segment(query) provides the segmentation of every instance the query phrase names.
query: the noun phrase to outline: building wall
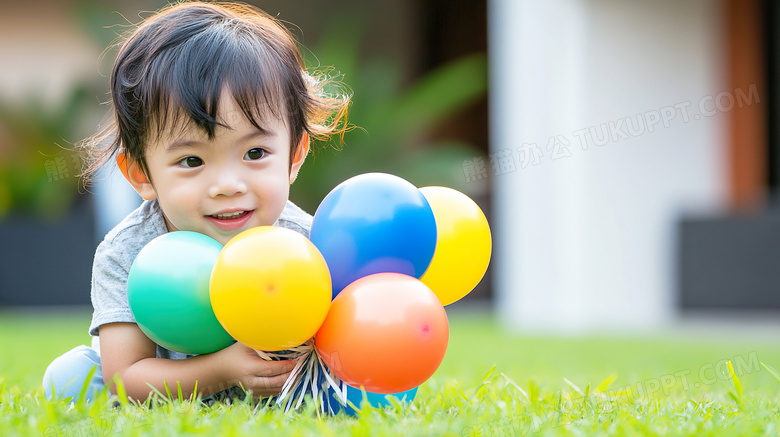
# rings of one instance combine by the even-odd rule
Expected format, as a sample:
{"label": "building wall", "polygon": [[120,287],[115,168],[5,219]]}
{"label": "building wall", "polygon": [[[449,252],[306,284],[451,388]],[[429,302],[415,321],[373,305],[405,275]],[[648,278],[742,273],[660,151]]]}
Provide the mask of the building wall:
{"label": "building wall", "polygon": [[77,80],[97,76],[97,60],[102,49],[83,32],[72,18],[73,1],[48,2],[41,0],[24,1],[1,1],[0,28],[0,95],[4,100],[20,101],[32,94],[39,94],[47,103],[54,104],[64,98],[66,93]]}
{"label": "building wall", "polygon": [[539,1],[493,0],[489,5],[489,41],[491,53],[491,155],[500,164],[494,181],[495,283],[499,312],[509,325],[522,328],[574,332],[595,329],[645,328],[660,325],[674,317],[675,222],[685,213],[720,210],[725,204],[724,146],[729,97],[736,98],[734,90],[725,90],[721,2],[708,0],[676,1],[565,0]]}

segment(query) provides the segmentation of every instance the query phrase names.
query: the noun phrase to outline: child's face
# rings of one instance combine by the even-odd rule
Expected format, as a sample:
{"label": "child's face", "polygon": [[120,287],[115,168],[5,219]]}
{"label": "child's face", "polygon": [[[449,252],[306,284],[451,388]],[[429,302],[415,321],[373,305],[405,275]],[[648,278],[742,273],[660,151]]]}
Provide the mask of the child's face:
{"label": "child's face", "polygon": [[289,186],[294,179],[308,149],[305,145],[290,167],[290,132],[285,122],[269,116],[264,119],[265,135],[248,122],[231,97],[221,99],[218,119],[230,126],[230,130],[217,125],[214,139],[210,141],[204,132],[195,126],[189,126],[184,130],[173,130],[147,146],[146,161],[151,184],[136,190],[147,200],[157,197],[164,213],[169,231],[180,230],[194,231],[210,236],[223,244],[242,231],[256,226],[273,224],[282,213],[289,196]]}

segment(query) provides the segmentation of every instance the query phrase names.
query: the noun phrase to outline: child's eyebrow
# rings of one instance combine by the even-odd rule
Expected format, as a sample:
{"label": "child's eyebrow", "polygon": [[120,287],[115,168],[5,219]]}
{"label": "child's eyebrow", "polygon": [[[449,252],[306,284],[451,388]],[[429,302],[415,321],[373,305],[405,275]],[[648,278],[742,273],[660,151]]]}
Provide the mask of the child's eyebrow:
{"label": "child's eyebrow", "polygon": [[186,148],[194,146],[201,144],[201,142],[199,141],[187,139],[177,139],[165,147],[165,150],[169,152],[176,151],[177,149]]}
{"label": "child's eyebrow", "polygon": [[[171,152],[178,149],[198,146],[203,144],[202,141],[185,138],[179,138],[168,144],[165,148],[166,151]],[[260,137],[267,138],[272,138],[276,137],[276,133],[268,130],[255,130],[239,138],[240,143],[246,141]]]}

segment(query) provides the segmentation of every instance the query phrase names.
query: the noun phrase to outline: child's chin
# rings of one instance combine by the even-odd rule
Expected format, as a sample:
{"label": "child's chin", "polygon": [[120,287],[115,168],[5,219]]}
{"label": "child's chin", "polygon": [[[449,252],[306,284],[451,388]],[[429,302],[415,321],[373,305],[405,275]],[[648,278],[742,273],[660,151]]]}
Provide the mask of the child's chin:
{"label": "child's chin", "polygon": [[240,233],[241,232],[232,232],[228,235],[211,236],[214,238],[214,239],[224,246],[226,244],[234,237]]}
{"label": "child's chin", "polygon": [[240,233],[240,231],[234,231],[222,233],[218,232],[214,232],[213,230],[209,232],[205,232],[202,230],[200,231],[195,231],[207,236],[219,242],[223,246],[234,237]]}

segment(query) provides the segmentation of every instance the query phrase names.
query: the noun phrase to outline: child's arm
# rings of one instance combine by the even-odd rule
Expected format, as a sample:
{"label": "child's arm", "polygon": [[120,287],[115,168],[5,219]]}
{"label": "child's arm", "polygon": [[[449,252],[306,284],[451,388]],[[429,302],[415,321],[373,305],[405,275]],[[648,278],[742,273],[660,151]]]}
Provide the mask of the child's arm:
{"label": "child's arm", "polygon": [[112,393],[116,393],[116,388],[112,381],[114,375],[119,374],[123,383],[127,394],[131,399],[146,400],[153,391],[146,383],[152,384],[160,392],[165,393],[164,383],[166,380],[172,393],[176,393],[176,382],[180,383],[182,392],[185,398],[191,397],[197,380],[197,390],[201,396],[206,397],[241,384],[255,396],[271,396],[279,393],[295,363],[293,360],[277,361],[266,361],[259,357],[256,352],[240,343],[236,343],[218,352],[198,356],[183,360],[175,360],[156,358],[156,345],[133,323],[111,323],[100,327],[101,360],[104,380]]}

